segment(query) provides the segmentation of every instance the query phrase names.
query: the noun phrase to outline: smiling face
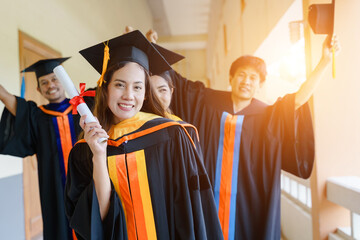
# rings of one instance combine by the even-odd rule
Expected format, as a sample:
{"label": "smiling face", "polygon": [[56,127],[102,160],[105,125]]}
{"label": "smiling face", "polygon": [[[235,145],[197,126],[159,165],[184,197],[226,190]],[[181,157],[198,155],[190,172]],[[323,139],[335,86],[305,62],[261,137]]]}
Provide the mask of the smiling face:
{"label": "smiling face", "polygon": [[239,68],[238,68],[233,77],[231,77],[230,82],[232,89],[232,95],[233,99],[239,100],[242,101],[251,100],[254,96],[256,92],[261,86],[260,76],[259,74],[253,67],[249,66],[243,66]]}
{"label": "smiling face", "polygon": [[163,108],[167,110],[169,108],[171,101],[173,90],[173,88],[170,88],[169,84],[168,83],[163,77],[156,75],[150,77],[151,81],[151,86],[156,95],[161,102]]}
{"label": "smiling face", "polygon": [[108,97],[107,101],[109,108],[114,115],[114,125],[124,120],[128,119],[132,117],[139,112],[142,107],[144,101],[145,93],[145,72],[137,63],[129,62],[123,67],[114,72],[111,78],[110,82],[108,86]]}
{"label": "smiling face", "polygon": [[37,89],[50,103],[58,103],[62,102],[65,98],[65,92],[63,87],[59,80],[56,77],[54,73],[50,73],[50,74],[45,75],[38,78],[38,81],[39,85]]}

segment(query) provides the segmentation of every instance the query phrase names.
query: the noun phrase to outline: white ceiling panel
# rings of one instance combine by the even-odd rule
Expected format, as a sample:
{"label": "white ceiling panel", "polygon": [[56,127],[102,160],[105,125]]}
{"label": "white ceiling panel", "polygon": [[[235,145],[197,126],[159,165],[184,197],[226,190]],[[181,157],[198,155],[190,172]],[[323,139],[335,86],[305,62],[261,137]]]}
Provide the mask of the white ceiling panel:
{"label": "white ceiling panel", "polygon": [[170,30],[172,35],[185,35],[206,34],[208,30],[208,23],[210,7],[210,0],[163,0],[164,8],[167,14]]}
{"label": "white ceiling panel", "polygon": [[160,35],[174,36],[183,35],[188,35],[207,34],[208,28],[209,15],[210,7],[211,0],[148,0],[149,5],[153,15],[154,23],[154,29],[155,27]]}

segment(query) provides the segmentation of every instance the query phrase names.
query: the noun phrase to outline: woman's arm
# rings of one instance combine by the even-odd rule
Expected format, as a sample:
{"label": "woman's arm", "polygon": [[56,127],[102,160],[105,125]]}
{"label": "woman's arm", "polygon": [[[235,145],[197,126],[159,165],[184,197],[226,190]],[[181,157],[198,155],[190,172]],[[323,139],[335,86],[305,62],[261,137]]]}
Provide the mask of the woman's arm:
{"label": "woman's arm", "polygon": [[107,138],[109,137],[106,132],[101,126],[98,122],[85,123],[86,116],[82,116],[80,120],[80,125],[84,130],[84,138],[89,146],[93,154],[93,178],[95,186],[95,190],[97,195],[100,211],[100,215],[102,220],[105,218],[108,212],[110,204],[111,188],[111,184],[107,167],[107,156],[106,154],[107,142],[98,142],[98,138]]}

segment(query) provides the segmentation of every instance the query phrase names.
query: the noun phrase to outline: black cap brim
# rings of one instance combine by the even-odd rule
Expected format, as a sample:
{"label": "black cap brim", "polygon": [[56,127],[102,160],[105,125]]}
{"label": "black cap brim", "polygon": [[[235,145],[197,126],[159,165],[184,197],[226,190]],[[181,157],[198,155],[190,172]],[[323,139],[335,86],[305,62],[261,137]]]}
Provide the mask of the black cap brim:
{"label": "black cap brim", "polygon": [[81,50],[80,53],[94,68],[100,74],[102,74],[104,51],[105,44],[107,44],[109,48],[110,58],[107,68],[119,62],[127,61],[136,62],[142,66],[153,74],[158,74],[167,70],[172,69],[164,58],[156,49],[146,38],[140,31],[136,30],[128,33],[103,42],[95,45],[91,47]]}
{"label": "black cap brim", "polygon": [[21,71],[22,72],[35,72],[37,78],[39,78],[48,74],[53,73],[53,69],[58,66],[62,63],[70,58],[71,57],[66,57],[64,58],[60,58],[46,59],[40,60],[26,68]]}
{"label": "black cap brim", "polygon": [[332,3],[328,4],[313,4],[309,6],[308,20],[310,25],[310,26],[315,34],[328,34],[333,35],[334,23],[334,22],[335,0],[333,0]]}
{"label": "black cap brim", "polygon": [[165,48],[160,46],[160,45],[153,43],[152,43],[153,45],[161,54],[169,64],[170,65],[172,65],[180,61],[185,58],[184,56],[169,50]]}

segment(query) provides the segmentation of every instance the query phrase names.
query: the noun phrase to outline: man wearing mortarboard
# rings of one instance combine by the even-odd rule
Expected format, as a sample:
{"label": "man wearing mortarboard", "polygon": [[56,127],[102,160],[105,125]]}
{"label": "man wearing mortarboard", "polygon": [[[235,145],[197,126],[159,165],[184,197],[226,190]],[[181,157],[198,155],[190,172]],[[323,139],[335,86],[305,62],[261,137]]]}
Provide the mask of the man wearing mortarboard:
{"label": "man wearing mortarboard", "polygon": [[37,80],[37,89],[45,99],[49,100],[49,104],[38,107],[34,101],[27,101],[22,98],[13,95],[6,91],[4,87],[0,85],[0,99],[5,105],[0,124],[0,154],[5,154],[20,157],[24,157],[36,154],[37,156],[39,185],[41,206],[43,222],[43,236],[45,240],[50,239],[58,239],[60,240],[73,239],[73,235],[65,216],[63,195],[67,169],[67,161],[68,155],[72,147],[75,143],[78,135],[81,131],[79,124],[79,115],[73,115],[72,110],[73,106],[69,103],[69,99],[66,98],[64,88],[54,74],[53,69],[69,58],[58,58],[52,59],[41,60],[26,68],[21,72],[35,72]]}
{"label": "man wearing mortarboard", "polygon": [[[302,178],[308,178],[311,173],[314,160],[314,140],[311,114],[307,102],[324,75],[331,62],[331,55],[339,51],[340,46],[336,37],[331,38],[333,33],[332,21],[324,21],[326,25],[331,25],[327,29],[328,38],[324,41],[322,58],[314,70],[296,93],[279,98],[275,104],[268,105],[254,98],[254,94],[264,84],[266,77],[266,65],[262,59],[254,56],[242,56],[232,63],[229,74],[229,81],[232,88],[231,92],[219,91],[207,88],[200,82],[189,81],[173,70],[168,71],[174,83],[174,91],[170,107],[175,114],[195,126],[199,130],[200,140],[204,157],[204,163],[214,191],[214,196],[221,226],[223,231],[224,239],[280,239],[280,173],[284,170]],[[315,10],[322,6],[313,6]],[[312,14],[318,17],[320,14]]]}

